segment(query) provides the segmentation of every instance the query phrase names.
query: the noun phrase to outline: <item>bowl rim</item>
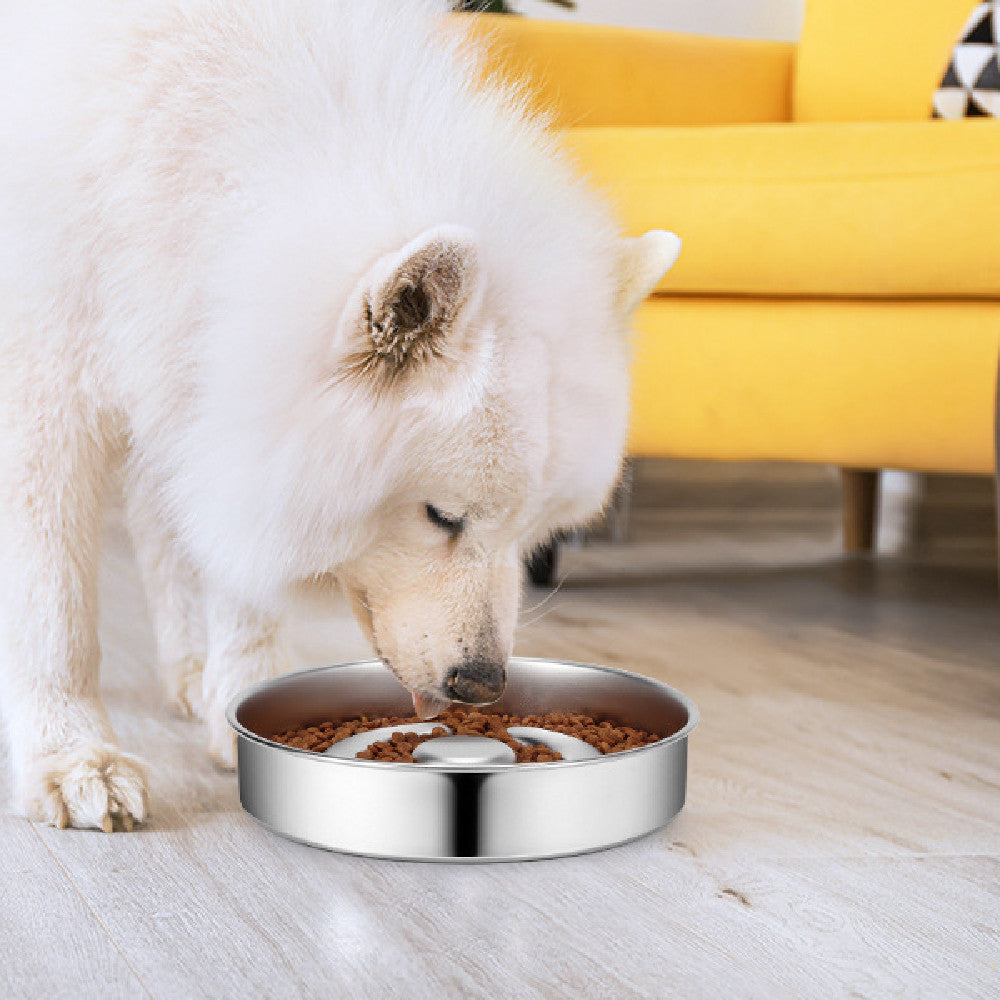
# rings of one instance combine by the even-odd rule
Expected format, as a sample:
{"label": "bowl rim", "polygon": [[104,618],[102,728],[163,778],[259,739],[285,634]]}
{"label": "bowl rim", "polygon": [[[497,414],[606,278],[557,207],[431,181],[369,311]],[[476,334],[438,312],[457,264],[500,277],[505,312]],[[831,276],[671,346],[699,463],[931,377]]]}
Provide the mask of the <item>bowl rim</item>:
{"label": "bowl rim", "polygon": [[[688,715],[685,725],[675,733],[643,746],[586,760],[526,763],[517,765],[503,764],[482,765],[420,764],[417,772],[497,773],[541,769],[552,771],[554,762],[562,773],[566,768],[608,765],[615,761],[684,741],[700,722],[700,712],[692,699],[677,689],[658,680],[617,667],[549,657],[533,657],[516,655],[510,657],[508,662],[529,663],[538,662],[553,663],[619,675],[644,683],[668,695],[683,706]],[[236,719],[236,713],[244,702],[274,684],[289,678],[359,666],[385,666],[377,657],[329,664],[293,671],[257,682],[241,690],[227,705],[226,716],[228,723],[238,736],[280,752],[294,753],[333,766],[361,767],[376,771],[388,770],[413,772],[415,765],[407,762],[373,761],[334,757],[281,743],[251,731]]]}

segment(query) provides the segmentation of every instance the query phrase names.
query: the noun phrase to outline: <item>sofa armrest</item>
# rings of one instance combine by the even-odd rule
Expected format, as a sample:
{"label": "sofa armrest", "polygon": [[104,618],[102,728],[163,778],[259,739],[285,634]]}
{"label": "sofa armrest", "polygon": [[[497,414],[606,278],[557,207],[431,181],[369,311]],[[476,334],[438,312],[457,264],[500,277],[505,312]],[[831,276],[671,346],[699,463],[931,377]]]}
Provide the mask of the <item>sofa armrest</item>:
{"label": "sofa armrest", "polygon": [[534,107],[554,112],[556,127],[593,126],[694,125],[777,122],[790,120],[795,45],[791,43],[733,39],[509,16],[456,14],[452,17],[468,19],[472,37],[487,44],[486,71],[527,82]]}

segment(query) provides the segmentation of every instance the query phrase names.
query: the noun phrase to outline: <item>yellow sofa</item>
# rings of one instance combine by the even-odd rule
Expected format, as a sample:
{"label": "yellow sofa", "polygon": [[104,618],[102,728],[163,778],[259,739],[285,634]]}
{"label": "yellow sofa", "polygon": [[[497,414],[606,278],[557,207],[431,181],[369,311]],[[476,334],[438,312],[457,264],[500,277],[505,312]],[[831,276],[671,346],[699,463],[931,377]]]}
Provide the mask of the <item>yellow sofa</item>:
{"label": "yellow sofa", "polygon": [[871,548],[879,468],[986,474],[994,472],[994,402],[1000,323],[1000,120],[931,121],[931,98],[973,4],[971,0],[808,0],[803,38],[799,44],[736,40],[505,17],[481,17],[481,30],[492,38],[492,69],[530,81],[532,99],[550,112],[584,171],[615,201],[630,234],[660,227],[677,231],[685,240],[682,256],[637,315],[630,451],[635,455],[730,460],[786,460],[831,463],[845,469],[845,543],[848,548]]}

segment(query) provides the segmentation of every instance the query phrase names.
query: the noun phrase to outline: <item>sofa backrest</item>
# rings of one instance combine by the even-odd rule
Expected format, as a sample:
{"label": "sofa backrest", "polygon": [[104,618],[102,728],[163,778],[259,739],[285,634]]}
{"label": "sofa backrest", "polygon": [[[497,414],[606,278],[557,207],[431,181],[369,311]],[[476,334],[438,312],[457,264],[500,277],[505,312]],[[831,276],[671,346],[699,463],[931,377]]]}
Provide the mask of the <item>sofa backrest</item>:
{"label": "sofa backrest", "polygon": [[806,17],[797,60],[793,99],[793,118],[803,121],[860,121],[924,119],[930,117],[932,97],[941,80],[963,26],[977,4],[972,0],[806,0]]}

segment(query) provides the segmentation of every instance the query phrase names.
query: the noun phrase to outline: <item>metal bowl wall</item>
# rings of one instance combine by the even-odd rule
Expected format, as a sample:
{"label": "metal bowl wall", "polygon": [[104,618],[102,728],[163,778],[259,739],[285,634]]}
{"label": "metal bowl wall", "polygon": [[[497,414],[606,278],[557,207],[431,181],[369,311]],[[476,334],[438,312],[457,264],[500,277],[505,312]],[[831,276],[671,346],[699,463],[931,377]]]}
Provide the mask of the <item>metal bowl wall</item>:
{"label": "metal bowl wall", "polygon": [[413,714],[409,694],[377,660],[324,667],[268,680],[241,693],[228,708],[228,718],[236,732],[240,797],[245,810],[274,832],[312,845],[338,851],[396,859],[470,862],[533,859],[592,851],[634,839],[667,823],[684,806],[688,736],[697,722],[697,708],[683,694],[659,682],[621,670],[573,662],[517,657],[510,660],[506,693],[490,710],[524,714],[569,711],[665,734],[657,743],[588,761],[466,767],[340,759],[278,744],[269,737],[292,728],[355,717]]}

